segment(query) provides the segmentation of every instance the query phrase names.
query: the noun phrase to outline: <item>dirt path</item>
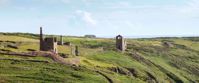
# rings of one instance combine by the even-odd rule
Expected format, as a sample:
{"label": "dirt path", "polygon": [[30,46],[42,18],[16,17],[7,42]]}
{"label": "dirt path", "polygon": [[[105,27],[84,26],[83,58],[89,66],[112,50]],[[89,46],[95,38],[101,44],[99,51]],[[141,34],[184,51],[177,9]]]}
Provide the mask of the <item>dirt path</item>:
{"label": "dirt path", "polygon": [[69,65],[74,66],[72,65],[78,66],[80,63],[80,59],[78,58],[74,58],[69,61],[67,61],[63,58],[57,54],[50,52],[48,55],[48,57],[52,58],[53,60],[57,62],[65,65]]}
{"label": "dirt path", "polygon": [[80,59],[78,58],[74,58],[69,61],[67,61],[63,58],[57,54],[52,52],[45,52],[41,51],[33,52],[14,52],[0,51],[0,54],[6,55],[19,56],[34,57],[40,56],[44,57],[48,57],[52,59],[56,62],[66,65],[73,66],[73,65],[78,66],[80,63]]}

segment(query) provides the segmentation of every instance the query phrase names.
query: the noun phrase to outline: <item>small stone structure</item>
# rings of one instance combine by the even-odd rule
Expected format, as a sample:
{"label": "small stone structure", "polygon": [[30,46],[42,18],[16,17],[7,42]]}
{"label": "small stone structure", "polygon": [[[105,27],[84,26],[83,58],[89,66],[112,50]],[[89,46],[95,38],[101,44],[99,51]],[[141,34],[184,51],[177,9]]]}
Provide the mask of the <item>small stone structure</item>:
{"label": "small stone structure", "polygon": [[171,42],[163,42],[163,46],[168,47],[166,48],[170,48],[174,47],[173,43]]}
{"label": "small stone structure", "polygon": [[71,55],[75,55],[75,48],[72,46],[70,46],[71,50]]}
{"label": "small stone structure", "polygon": [[126,49],[126,42],[124,38],[120,35],[119,35],[117,36],[116,37],[116,48],[122,51],[125,51]]}
{"label": "small stone structure", "polygon": [[57,46],[57,38],[53,37],[51,37],[43,38],[42,27],[40,27],[40,51],[54,51],[52,52],[58,53]]}
{"label": "small stone structure", "polygon": [[72,44],[71,42],[64,42],[64,45],[69,46],[73,45]]}
{"label": "small stone structure", "polygon": [[77,46],[71,46],[71,55],[78,56],[79,56],[79,47]]}
{"label": "small stone structure", "polygon": [[60,37],[60,42],[59,40],[58,45],[64,45],[63,38],[62,34]]}
{"label": "small stone structure", "polygon": [[94,35],[86,35],[83,37],[88,38],[96,38],[96,36]]}
{"label": "small stone structure", "polygon": [[79,56],[79,50],[78,46],[75,46],[75,55],[78,56]]}

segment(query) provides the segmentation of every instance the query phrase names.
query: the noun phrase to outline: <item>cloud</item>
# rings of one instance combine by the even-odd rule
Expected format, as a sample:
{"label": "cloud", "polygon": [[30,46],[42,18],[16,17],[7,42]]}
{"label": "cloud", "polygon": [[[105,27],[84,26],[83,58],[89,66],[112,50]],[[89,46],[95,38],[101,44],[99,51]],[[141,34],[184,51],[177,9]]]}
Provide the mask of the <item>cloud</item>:
{"label": "cloud", "polygon": [[78,10],[75,12],[82,17],[81,18],[88,24],[91,25],[96,25],[97,23],[98,22],[94,19],[93,18],[91,13],[86,11]]}

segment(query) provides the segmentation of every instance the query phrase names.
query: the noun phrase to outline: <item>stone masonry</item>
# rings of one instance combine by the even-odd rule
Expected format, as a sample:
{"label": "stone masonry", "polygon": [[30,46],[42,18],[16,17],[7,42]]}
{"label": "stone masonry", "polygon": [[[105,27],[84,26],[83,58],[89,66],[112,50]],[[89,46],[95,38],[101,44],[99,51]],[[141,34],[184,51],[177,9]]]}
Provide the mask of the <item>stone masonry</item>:
{"label": "stone masonry", "polygon": [[42,27],[40,27],[40,51],[52,51],[56,53],[58,53],[57,46],[57,38],[53,37],[48,37],[44,38],[43,36]]}
{"label": "stone masonry", "polygon": [[116,48],[121,51],[125,51],[126,49],[126,42],[124,38],[120,35],[119,35],[117,36],[116,37]]}

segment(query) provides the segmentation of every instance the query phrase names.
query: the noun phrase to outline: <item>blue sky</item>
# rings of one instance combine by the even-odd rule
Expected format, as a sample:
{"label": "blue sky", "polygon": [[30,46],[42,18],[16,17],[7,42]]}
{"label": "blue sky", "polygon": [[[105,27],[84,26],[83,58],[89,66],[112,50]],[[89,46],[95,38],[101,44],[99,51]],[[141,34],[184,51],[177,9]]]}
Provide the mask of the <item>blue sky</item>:
{"label": "blue sky", "polygon": [[0,0],[0,32],[22,32],[39,33],[39,27],[41,26],[44,28],[44,32],[48,34],[67,35],[77,35],[94,34],[98,36],[114,36],[118,34],[121,34],[125,36],[199,36],[199,0]]}

